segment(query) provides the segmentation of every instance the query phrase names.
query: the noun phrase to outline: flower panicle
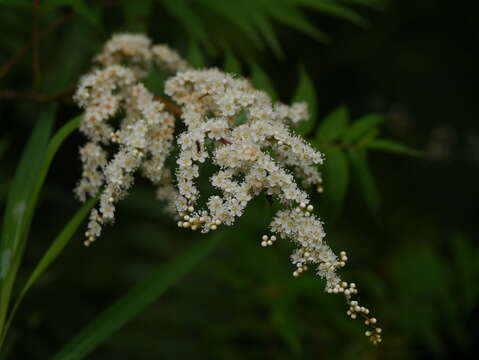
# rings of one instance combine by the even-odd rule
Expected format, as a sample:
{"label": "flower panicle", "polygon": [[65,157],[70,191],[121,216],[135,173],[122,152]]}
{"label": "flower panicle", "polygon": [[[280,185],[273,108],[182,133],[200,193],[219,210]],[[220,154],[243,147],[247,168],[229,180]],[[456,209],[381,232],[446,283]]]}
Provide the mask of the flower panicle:
{"label": "flower panicle", "polygon": [[[193,70],[176,52],[165,45],[154,45],[145,35],[117,34],[112,37],[95,58],[97,67],[81,79],[74,100],[86,111],[80,129],[89,141],[79,150],[84,170],[75,190],[80,201],[100,194],[100,205],[91,211],[84,245],[88,246],[98,238],[105,224],[113,223],[117,204],[128,192],[133,185],[136,173],[140,173],[156,186],[158,199],[165,201],[167,211],[176,217],[178,226],[205,233],[216,230],[221,225],[233,225],[254,197],[264,193],[277,199],[281,206],[268,226],[272,234],[261,236],[261,247],[271,246],[280,238],[289,239],[297,246],[290,258],[295,268],[292,275],[297,277],[311,266],[316,266],[316,273],[326,281],[326,292],[343,295],[349,307],[347,313],[352,318],[362,317],[368,327],[366,334],[375,345],[381,341],[381,330],[367,308],[361,306],[352,298],[358,291],[355,284],[342,281],[335,270],[344,266],[348,257],[344,251],[337,257],[324,240],[325,234],[322,223],[313,212],[314,208],[306,189],[312,187],[321,193],[322,181],[318,167],[323,161],[323,155],[293,132],[290,125],[308,118],[307,103],[296,103],[289,106],[278,102],[274,103],[265,92],[255,89],[248,80],[216,69]],[[143,85],[142,81],[154,66],[173,73],[165,82],[165,92],[180,109],[173,113]],[[202,166],[208,159],[218,170],[208,179],[219,194],[210,196],[203,207],[199,205],[200,191],[196,184]],[[166,159],[170,155],[175,139],[179,149],[175,170],[166,168]],[[185,131],[175,138],[175,115],[184,125]],[[236,120],[241,116],[246,119],[240,123]]]}

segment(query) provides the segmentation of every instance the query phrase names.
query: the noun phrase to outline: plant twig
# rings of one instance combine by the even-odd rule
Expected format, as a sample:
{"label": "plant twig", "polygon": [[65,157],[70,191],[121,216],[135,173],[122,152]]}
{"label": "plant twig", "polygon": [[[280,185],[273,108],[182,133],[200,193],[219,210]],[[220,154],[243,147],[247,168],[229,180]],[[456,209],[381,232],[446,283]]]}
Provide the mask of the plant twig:
{"label": "plant twig", "polygon": [[[9,60],[3,64],[0,68],[0,79],[5,76],[18,61],[22,57],[27,53],[29,49],[31,49],[34,45],[33,38],[27,43],[25,44],[12,55]],[[38,34],[38,40],[46,36],[53,31],[68,22],[73,18],[73,14],[68,14],[63,16],[56,21],[47,26],[45,29]]]}
{"label": "plant twig", "polygon": [[13,90],[8,90],[10,89],[0,91],[0,101],[5,100],[23,100],[43,103],[46,102],[51,102],[55,101],[60,100],[67,102],[67,98],[71,98],[71,94],[73,90],[73,86],[70,86],[63,91],[57,94],[53,95],[48,95],[35,92],[20,92]]}
{"label": "plant twig", "polygon": [[157,95],[155,95],[155,100],[157,100],[161,102],[165,105],[165,110],[166,110],[174,115],[179,117],[182,113],[181,108],[172,102],[168,99],[164,97]]}

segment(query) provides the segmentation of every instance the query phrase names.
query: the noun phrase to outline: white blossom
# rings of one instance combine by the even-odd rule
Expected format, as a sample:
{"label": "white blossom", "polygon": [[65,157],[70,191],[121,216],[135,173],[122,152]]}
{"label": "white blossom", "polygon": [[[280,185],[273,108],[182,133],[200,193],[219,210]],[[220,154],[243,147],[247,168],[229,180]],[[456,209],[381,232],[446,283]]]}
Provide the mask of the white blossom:
{"label": "white blossom", "polygon": [[[176,215],[179,227],[208,232],[216,229],[221,225],[233,225],[253,198],[263,193],[276,199],[281,207],[274,216],[269,226],[271,234],[261,236],[261,246],[271,246],[279,239],[288,239],[297,245],[290,258],[295,268],[293,275],[298,276],[312,266],[316,266],[316,273],[326,280],[326,292],[343,294],[349,307],[347,312],[351,319],[361,315],[372,329],[366,333],[374,344],[382,340],[374,318],[369,317],[369,309],[360,306],[351,297],[357,293],[356,284],[343,282],[336,271],[345,265],[348,256],[342,251],[338,257],[327,244],[322,223],[314,213],[306,187],[314,186],[318,191],[322,191],[321,176],[317,166],[323,163],[323,155],[290,129],[291,124],[308,118],[307,104],[303,103],[288,105],[273,102],[265,92],[254,89],[248,80],[225,73],[217,69],[194,70],[174,51],[164,45],[152,45],[150,40],[142,35],[118,34],[106,43],[101,53],[94,58],[100,66],[82,78],[74,99],[85,111],[80,129],[88,138],[88,143],[79,150],[84,170],[76,189],[77,196],[83,201],[88,197],[99,196],[99,207],[91,211],[85,244],[90,245],[101,233],[103,225],[114,221],[117,202],[124,197],[134,182],[135,174],[138,170],[156,186],[158,199],[165,201],[168,212]],[[175,73],[165,83],[165,92],[178,105],[175,113],[183,123],[185,130],[176,139],[179,150],[173,170],[165,169],[165,162],[171,151],[174,134],[175,118],[162,101],[153,95],[141,82],[153,65]],[[201,194],[196,182],[200,175],[202,166],[209,159],[217,169],[209,180],[218,195],[209,196],[204,207],[199,206]]]}

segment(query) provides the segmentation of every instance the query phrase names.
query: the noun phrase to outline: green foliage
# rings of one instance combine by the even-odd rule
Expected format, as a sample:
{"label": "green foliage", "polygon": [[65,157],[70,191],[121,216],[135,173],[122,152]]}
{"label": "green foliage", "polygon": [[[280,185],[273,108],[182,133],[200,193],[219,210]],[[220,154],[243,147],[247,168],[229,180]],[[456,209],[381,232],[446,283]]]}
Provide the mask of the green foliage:
{"label": "green foliage", "polygon": [[349,150],[348,154],[350,158],[353,167],[356,172],[357,176],[362,192],[363,197],[367,206],[375,218],[378,220],[380,207],[380,198],[379,193],[377,189],[376,183],[367,163],[367,157],[366,150],[362,149],[357,149],[355,150]]}
{"label": "green foliage", "polygon": [[66,360],[81,359],[88,355],[98,346],[112,335],[134,317],[136,316],[191,270],[196,265],[209,255],[219,244],[224,238],[223,233],[218,233],[203,239],[198,243],[194,245],[182,254],[178,255],[168,263],[162,266],[149,277],[145,280],[135,286],[92,321],[57,354],[52,359],[59,360]]}
{"label": "green foliage", "polygon": [[225,60],[223,66],[223,70],[227,72],[238,74],[242,74],[242,68],[241,64],[238,59],[234,54],[232,51],[227,51],[225,55]]}
{"label": "green foliage", "polygon": [[[126,27],[129,32],[147,32],[148,20],[149,16],[153,8],[153,0],[134,1],[126,0],[121,0],[121,4],[123,12],[126,22]],[[169,4],[171,2],[165,2],[165,5]],[[179,1],[174,3],[179,4]],[[180,8],[181,3],[178,7]]]}
{"label": "green foliage", "polygon": [[363,116],[350,123],[350,117],[348,109],[344,106],[340,106],[328,114],[319,124],[315,137],[314,143],[325,155],[325,163],[322,168],[325,194],[323,196],[323,209],[328,219],[332,220],[340,213],[349,182],[349,166],[351,165],[366,205],[375,219],[379,222],[380,204],[380,195],[373,175],[368,164],[367,153],[368,149],[380,151],[392,152],[412,156],[419,156],[420,152],[397,142],[387,139],[375,139],[379,132],[379,126],[384,120],[383,116],[376,114],[371,114]]}
{"label": "green foliage", "polygon": [[[225,41],[224,35],[235,32],[239,32],[257,48],[262,50],[267,46],[278,56],[283,56],[283,51],[274,28],[275,23],[287,26],[320,41],[328,41],[329,37],[305,16],[306,12],[313,11],[348,21],[364,27],[368,22],[354,10],[347,1],[333,0],[243,0],[230,2],[210,0],[191,0],[171,1],[161,0],[160,2],[171,15],[180,22],[187,31],[191,39],[200,42],[210,50],[214,52],[214,42],[226,49],[230,49],[238,42]],[[205,13],[222,18],[223,23],[233,27],[232,31],[226,30],[221,33],[215,32],[216,24],[207,21],[208,17],[199,16]],[[383,1],[359,1],[355,5],[373,7]]]}
{"label": "green foliage", "polygon": [[91,199],[83,205],[65,226],[57,237],[53,241],[40,260],[17,297],[11,311],[10,311],[0,342],[2,344],[17,310],[24,297],[37,280],[41,277],[46,270],[62,252],[64,248],[71,239],[85,219],[96,202],[96,199]]}
{"label": "green foliage", "polygon": [[413,156],[417,156],[421,155],[421,152],[416,150],[397,142],[387,139],[377,139],[368,142],[367,145],[368,148],[384,151],[394,153],[408,155]]}
{"label": "green foliage", "polygon": [[323,185],[326,190],[322,195],[322,202],[321,204],[324,216],[330,220],[335,220],[339,214],[341,210],[349,184],[349,166],[346,154],[340,149],[332,147],[322,149],[326,160],[322,168],[323,180]]}
{"label": "green foliage", "polygon": [[41,3],[40,10],[44,13],[49,13],[60,8],[65,7],[71,8],[76,14],[97,28],[101,27],[101,23],[98,14],[95,10],[95,8],[91,7],[83,0],[47,0],[42,2]]}
{"label": "green foliage", "polygon": [[188,48],[187,58],[188,62],[194,67],[197,68],[201,68],[205,66],[205,61],[202,53],[200,48],[196,42],[195,41],[191,41]]}
{"label": "green foliage", "polygon": [[[419,339],[433,352],[438,356],[445,351],[444,336],[450,338],[459,346],[468,345],[465,324],[465,320],[470,313],[472,302],[476,303],[479,299],[479,269],[478,265],[479,253],[470,238],[462,233],[455,233],[445,249],[447,256],[439,254],[436,249],[429,245],[415,243],[408,246],[399,246],[388,261],[388,272],[393,290],[394,301],[397,310],[393,316],[402,330]],[[468,297],[457,296],[456,292],[460,289],[467,289]],[[453,258],[452,267],[449,260]]]}
{"label": "green foliage", "polygon": [[310,117],[308,120],[302,121],[298,123],[295,127],[295,131],[304,136],[307,136],[313,128],[316,122],[317,118],[317,98],[316,93],[313,82],[302,64],[299,68],[299,81],[292,100],[294,102],[298,102],[305,101],[308,106],[308,110]]}
{"label": "green foliage", "polygon": [[359,141],[363,137],[370,131],[377,127],[380,123],[384,121],[383,116],[376,114],[370,114],[362,117],[356,120],[347,130],[344,135],[343,140],[345,144],[350,144]]}
{"label": "green foliage", "polygon": [[[40,117],[23,154],[8,195],[7,206],[4,217],[4,225],[2,230],[0,246],[1,261],[0,286],[1,290],[0,297],[0,347],[6,335],[7,327],[5,323],[9,309],[10,298],[15,281],[18,269],[22,259],[38,197],[53,159],[59,147],[68,135],[78,128],[80,117],[75,118],[60,129],[52,139],[48,141],[53,123],[56,106],[50,106]],[[16,304],[11,314],[12,318],[16,309]],[[72,235],[72,232],[68,232],[62,236]],[[24,296],[22,293],[19,299]]]}
{"label": "green foliage", "polygon": [[345,130],[349,122],[349,113],[345,106],[340,106],[325,117],[323,121],[320,123],[319,128],[316,134],[316,139],[321,142],[323,141],[328,142],[337,140],[342,134]]}
{"label": "green foliage", "polygon": [[263,70],[257,65],[253,64],[251,71],[251,75],[250,76],[251,82],[255,87],[264,91],[270,96],[273,101],[278,100],[278,95],[275,89],[273,82],[267,73]]}
{"label": "green foliage", "polygon": [[[3,225],[0,244],[1,263],[0,276],[0,334],[2,334],[10,301],[10,297],[20,263],[23,254],[39,192],[44,179],[43,160],[47,150],[47,146],[53,122],[55,107],[50,107],[40,117],[33,131],[17,168],[8,196]],[[43,172],[43,177],[36,175]]]}

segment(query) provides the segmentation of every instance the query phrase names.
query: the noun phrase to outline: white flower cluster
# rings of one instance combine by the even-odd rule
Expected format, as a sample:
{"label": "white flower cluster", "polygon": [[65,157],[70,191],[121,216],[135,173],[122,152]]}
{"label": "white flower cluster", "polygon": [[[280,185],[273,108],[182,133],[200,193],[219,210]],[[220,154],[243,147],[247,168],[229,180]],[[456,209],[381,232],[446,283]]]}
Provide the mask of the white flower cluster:
{"label": "white flower cluster", "polygon": [[[85,245],[88,245],[100,235],[102,225],[114,219],[115,203],[124,196],[133,183],[134,174],[138,169],[158,187],[157,194],[159,199],[166,200],[168,210],[179,215],[178,227],[207,232],[217,229],[221,224],[232,225],[255,196],[264,193],[278,200],[281,206],[270,224],[271,235],[262,235],[261,246],[271,246],[278,238],[289,239],[299,246],[290,257],[296,268],[292,275],[299,276],[310,265],[316,265],[318,275],[326,280],[326,292],[343,294],[349,306],[348,314],[352,318],[363,315],[366,325],[373,327],[365,333],[374,344],[381,341],[380,328],[375,327],[376,319],[369,317],[369,310],[351,299],[357,292],[356,284],[343,282],[335,271],[346,264],[347,256],[343,251],[338,258],[324,241],[325,235],[321,221],[314,215],[308,194],[297,184],[322,190],[318,166],[323,160],[321,154],[292,132],[289,125],[308,118],[306,103],[296,103],[291,106],[272,102],[267,94],[253,88],[249,81],[223,72],[217,69],[193,70],[174,51],[163,45],[151,45],[150,40],[141,35],[120,34],[113,37],[96,58],[101,67],[83,78],[75,97],[78,104],[86,110],[80,129],[90,140],[80,151],[83,167],[83,175],[76,189],[78,197],[82,200],[100,193],[100,207],[91,212]],[[176,73],[165,82],[165,92],[177,105],[169,103],[170,108],[174,105],[186,130],[176,138],[179,150],[175,176],[163,166],[173,144],[174,115],[142,85],[141,80],[154,64]],[[209,180],[220,195],[209,196],[204,207],[199,206],[200,192],[195,182],[200,173],[200,168],[208,159],[218,169]],[[112,155],[106,151],[114,146],[116,153]]]}
{"label": "white flower cluster", "polygon": [[[88,197],[93,197],[100,193],[100,206],[91,213],[85,245],[88,245],[100,235],[103,224],[113,222],[116,202],[124,196],[133,183],[135,173],[140,168],[143,175],[158,187],[158,192],[169,191],[172,186],[163,170],[164,163],[171,150],[175,117],[164,109],[164,104],[148,91],[141,81],[153,64],[168,64],[168,69],[173,70],[177,64],[178,69],[184,68],[184,62],[171,50],[167,50],[166,46],[152,47],[149,40],[141,35],[119,34],[108,41],[96,59],[101,66],[82,78],[75,96],[75,101],[86,110],[80,128],[90,141],[80,149],[83,166],[82,176],[76,188],[76,194],[83,201]],[[107,150],[113,148],[117,151],[111,155]]]}

